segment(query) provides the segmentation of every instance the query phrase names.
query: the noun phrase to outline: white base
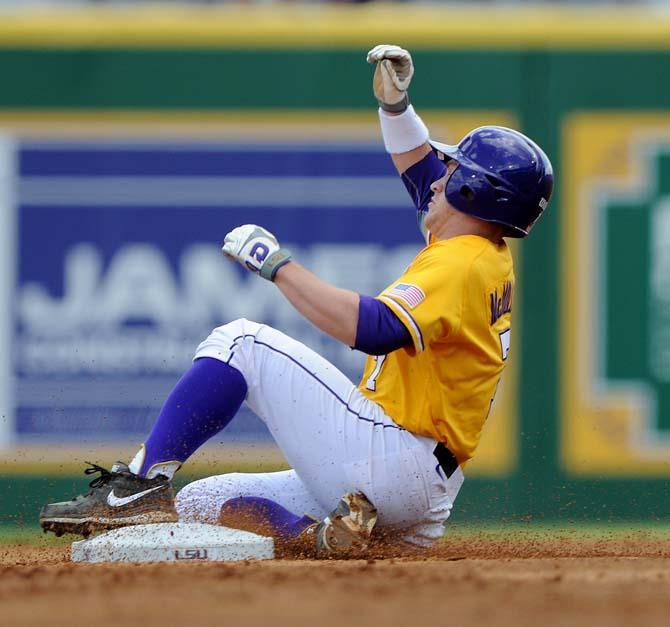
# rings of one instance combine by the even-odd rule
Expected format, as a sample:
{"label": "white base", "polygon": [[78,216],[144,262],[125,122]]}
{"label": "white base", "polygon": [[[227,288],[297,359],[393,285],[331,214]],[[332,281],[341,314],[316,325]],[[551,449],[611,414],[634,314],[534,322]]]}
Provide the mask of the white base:
{"label": "white base", "polygon": [[74,542],[71,548],[71,560],[78,562],[145,562],[168,561],[237,561],[251,559],[274,559],[274,539],[243,531],[214,525],[192,523],[160,523],[125,527],[110,531],[90,539]]}

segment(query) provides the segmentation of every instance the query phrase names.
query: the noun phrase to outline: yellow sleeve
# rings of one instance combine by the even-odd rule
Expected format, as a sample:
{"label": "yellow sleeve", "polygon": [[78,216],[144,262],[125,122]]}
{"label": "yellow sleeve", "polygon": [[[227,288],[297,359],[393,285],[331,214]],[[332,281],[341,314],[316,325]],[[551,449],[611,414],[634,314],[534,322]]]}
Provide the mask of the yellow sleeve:
{"label": "yellow sleeve", "polygon": [[444,339],[458,330],[461,321],[466,269],[461,260],[453,256],[449,248],[437,245],[433,245],[424,249],[401,277],[384,290],[378,297],[383,302],[390,308],[403,323],[411,334],[416,352],[422,352],[426,346],[435,341]]}

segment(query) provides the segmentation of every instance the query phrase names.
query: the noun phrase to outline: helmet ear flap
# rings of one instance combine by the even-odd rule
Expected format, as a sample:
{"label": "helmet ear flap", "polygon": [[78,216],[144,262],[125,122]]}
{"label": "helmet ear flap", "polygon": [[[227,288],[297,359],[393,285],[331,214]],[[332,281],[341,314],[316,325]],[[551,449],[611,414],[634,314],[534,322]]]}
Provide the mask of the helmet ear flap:
{"label": "helmet ear flap", "polygon": [[504,181],[497,177],[488,173],[484,175],[485,178],[491,186],[493,192],[493,196],[496,201],[506,202],[510,200],[510,194],[506,185]]}
{"label": "helmet ear flap", "polygon": [[473,189],[467,185],[462,185],[459,190],[459,193],[462,198],[468,202],[471,202],[475,197],[475,193]]}

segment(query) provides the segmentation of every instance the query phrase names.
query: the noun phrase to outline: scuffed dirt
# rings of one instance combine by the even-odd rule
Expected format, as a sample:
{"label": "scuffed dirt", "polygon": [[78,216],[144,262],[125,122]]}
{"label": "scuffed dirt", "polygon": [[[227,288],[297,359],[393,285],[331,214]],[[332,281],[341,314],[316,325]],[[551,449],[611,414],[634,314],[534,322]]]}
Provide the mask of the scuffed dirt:
{"label": "scuffed dirt", "polygon": [[291,555],[285,546],[281,559],[267,562],[164,564],[74,564],[69,561],[69,546],[0,546],[0,613],[3,625],[20,627],[29,625],[118,627],[123,625],[162,626],[231,625],[235,627],[253,625],[277,627],[307,625],[330,627],[349,624],[414,627],[466,624],[523,627],[608,627],[670,624],[670,540],[640,534],[584,540],[565,534],[555,537],[525,539],[482,534],[448,540],[429,553],[391,557],[382,547],[373,547],[365,559],[318,561]]}

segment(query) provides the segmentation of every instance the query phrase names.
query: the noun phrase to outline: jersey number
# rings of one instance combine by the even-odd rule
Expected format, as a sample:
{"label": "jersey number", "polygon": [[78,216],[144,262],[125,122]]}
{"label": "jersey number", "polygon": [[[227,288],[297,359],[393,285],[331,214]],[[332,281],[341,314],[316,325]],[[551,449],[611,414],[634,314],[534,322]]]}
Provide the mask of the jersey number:
{"label": "jersey number", "polygon": [[[501,355],[504,362],[506,360],[510,349],[511,341],[511,329],[507,329],[499,334],[501,346]],[[494,393],[491,399],[488,412],[486,417],[487,421],[491,412],[499,386],[500,386],[501,376],[497,381]]]}
{"label": "jersey number", "polygon": [[366,389],[372,391],[376,391],[376,381],[379,375],[383,365],[388,355],[382,355],[380,356],[375,356],[374,358],[376,363],[374,368],[367,380],[365,385]]}
{"label": "jersey number", "polygon": [[502,359],[504,362],[507,358],[510,349],[511,341],[511,329],[507,329],[499,334],[501,345],[501,353]]}

